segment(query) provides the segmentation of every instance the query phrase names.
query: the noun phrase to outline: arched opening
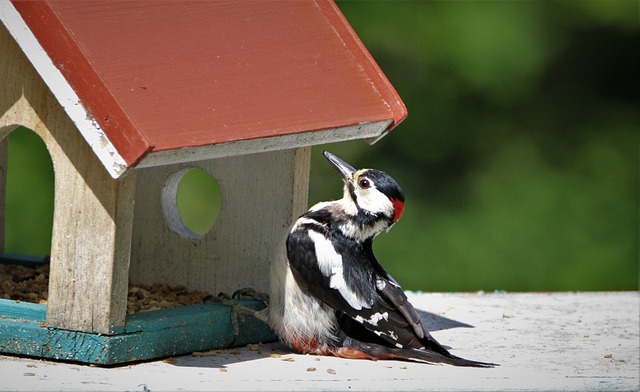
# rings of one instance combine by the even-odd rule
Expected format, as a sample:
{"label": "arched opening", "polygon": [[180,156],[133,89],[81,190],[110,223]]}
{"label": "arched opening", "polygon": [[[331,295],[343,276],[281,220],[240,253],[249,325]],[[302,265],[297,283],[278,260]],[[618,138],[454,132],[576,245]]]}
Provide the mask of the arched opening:
{"label": "arched opening", "polygon": [[7,299],[41,303],[46,303],[48,292],[48,265],[51,243],[53,222],[54,182],[53,163],[45,143],[35,132],[23,127],[18,127],[0,141],[0,202],[4,202],[0,207],[0,248],[0,299]]}

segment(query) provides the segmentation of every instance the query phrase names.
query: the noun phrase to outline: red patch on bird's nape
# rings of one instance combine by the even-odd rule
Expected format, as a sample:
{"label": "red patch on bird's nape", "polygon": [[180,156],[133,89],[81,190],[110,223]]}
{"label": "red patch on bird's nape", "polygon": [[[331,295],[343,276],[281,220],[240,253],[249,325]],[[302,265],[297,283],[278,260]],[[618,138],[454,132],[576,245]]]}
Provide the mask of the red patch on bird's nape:
{"label": "red patch on bird's nape", "polygon": [[398,199],[392,198],[391,201],[394,207],[394,214],[393,221],[394,223],[398,221],[402,215],[403,214],[404,206],[404,201]]}

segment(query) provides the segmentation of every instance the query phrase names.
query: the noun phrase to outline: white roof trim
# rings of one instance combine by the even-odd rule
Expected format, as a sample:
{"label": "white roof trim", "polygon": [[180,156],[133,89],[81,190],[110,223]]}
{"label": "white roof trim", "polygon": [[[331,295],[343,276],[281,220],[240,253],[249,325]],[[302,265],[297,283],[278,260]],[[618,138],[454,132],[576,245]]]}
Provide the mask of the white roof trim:
{"label": "white roof trim", "polygon": [[0,19],[17,42],[30,61],[78,129],[98,158],[112,177],[116,179],[122,176],[128,168],[126,163],[103,131],[86,109],[73,89],[68,83],[47,54],[11,2],[7,0],[0,0]]}
{"label": "white roof trim", "polygon": [[367,123],[318,131],[313,131],[273,137],[238,141],[199,147],[191,147],[174,150],[154,152],[149,153],[137,164],[136,168],[152,167],[177,163],[197,161],[216,158],[296,148],[359,139],[370,139],[373,143],[386,134],[393,120],[386,120],[377,122]]}

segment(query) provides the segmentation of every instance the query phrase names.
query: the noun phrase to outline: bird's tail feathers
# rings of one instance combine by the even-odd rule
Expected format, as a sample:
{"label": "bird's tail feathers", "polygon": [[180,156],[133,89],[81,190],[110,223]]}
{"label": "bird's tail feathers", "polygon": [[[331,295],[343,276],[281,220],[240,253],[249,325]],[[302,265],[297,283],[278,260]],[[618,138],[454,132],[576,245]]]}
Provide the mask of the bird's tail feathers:
{"label": "bird's tail feathers", "polygon": [[456,366],[467,367],[492,368],[499,365],[498,364],[475,361],[466,359],[452,355],[446,356],[439,353],[425,350],[413,349],[397,349],[398,353],[392,353],[391,356],[395,355],[397,359],[420,362],[433,363],[442,363]]}
{"label": "bird's tail feathers", "polygon": [[493,368],[500,365],[496,364],[469,360],[455,356],[449,353],[445,354],[429,350],[409,348],[400,348],[390,347],[374,343],[366,343],[353,339],[347,339],[344,344],[352,348],[363,352],[373,359],[400,360],[433,364],[446,364],[464,367]]}

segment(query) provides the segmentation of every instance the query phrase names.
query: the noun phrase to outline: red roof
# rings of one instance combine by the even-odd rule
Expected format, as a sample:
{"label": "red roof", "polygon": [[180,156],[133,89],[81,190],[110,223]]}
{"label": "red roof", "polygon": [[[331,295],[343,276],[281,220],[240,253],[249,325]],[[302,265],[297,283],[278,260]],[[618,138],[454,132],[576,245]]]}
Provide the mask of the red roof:
{"label": "red roof", "polygon": [[387,121],[385,128],[375,132],[382,134],[405,118],[407,113],[402,101],[357,37],[334,3],[322,1],[152,1],[109,1],[14,1],[13,5],[53,64],[75,93],[93,121],[129,167],[136,165],[147,154],[338,128],[361,124]]}

